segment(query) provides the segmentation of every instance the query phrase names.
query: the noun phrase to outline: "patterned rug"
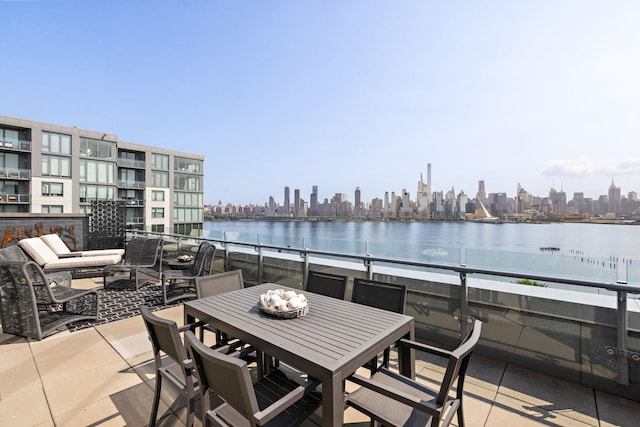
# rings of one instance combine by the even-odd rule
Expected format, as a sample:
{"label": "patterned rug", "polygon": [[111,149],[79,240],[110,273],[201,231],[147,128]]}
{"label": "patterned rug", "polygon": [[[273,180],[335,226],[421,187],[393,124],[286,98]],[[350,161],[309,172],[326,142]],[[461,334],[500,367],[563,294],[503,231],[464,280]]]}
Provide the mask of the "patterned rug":
{"label": "patterned rug", "polygon": [[72,332],[93,326],[103,324],[136,316],[140,314],[139,306],[144,305],[153,310],[162,309],[181,305],[182,302],[164,305],[162,299],[162,290],[160,286],[156,285],[147,285],[136,290],[124,289],[98,289],[99,303],[99,319],[88,321],[75,322],[66,326]]}

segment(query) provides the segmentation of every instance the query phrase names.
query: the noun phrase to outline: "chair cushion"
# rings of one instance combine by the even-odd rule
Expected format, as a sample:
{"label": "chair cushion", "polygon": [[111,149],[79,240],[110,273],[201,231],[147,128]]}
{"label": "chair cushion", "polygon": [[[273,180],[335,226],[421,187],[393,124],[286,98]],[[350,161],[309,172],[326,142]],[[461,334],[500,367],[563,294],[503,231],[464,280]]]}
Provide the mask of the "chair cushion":
{"label": "chair cushion", "polygon": [[55,233],[51,233],[53,234],[44,235],[39,238],[44,241],[53,251],[57,255],[63,254],[67,254],[71,252],[59,235]]}
{"label": "chair cushion", "polygon": [[50,262],[57,261],[59,258],[49,246],[42,240],[38,237],[21,239],[18,243],[36,263],[43,267]]}
{"label": "chair cushion", "polygon": [[71,252],[59,235],[55,233],[39,236],[56,254],[57,256],[61,257],[65,255],[72,254],[85,257],[87,256],[118,255],[123,256],[125,252],[123,248],[91,250]]}
{"label": "chair cushion", "polygon": [[70,269],[93,267],[102,267],[115,264],[119,264],[121,260],[121,256],[116,254],[108,255],[84,257],[62,258],[46,263],[43,267],[45,271],[51,270]]}

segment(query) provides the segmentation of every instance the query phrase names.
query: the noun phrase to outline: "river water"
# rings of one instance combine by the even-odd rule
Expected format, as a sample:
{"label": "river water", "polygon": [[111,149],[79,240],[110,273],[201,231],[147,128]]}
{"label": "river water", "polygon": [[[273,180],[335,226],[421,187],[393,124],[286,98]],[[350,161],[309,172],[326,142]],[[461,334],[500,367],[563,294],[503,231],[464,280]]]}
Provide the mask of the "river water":
{"label": "river water", "polygon": [[[296,221],[204,221],[204,237],[222,238],[225,231],[228,237],[235,240],[330,251],[361,254],[443,264],[464,264],[481,267],[537,273],[544,269],[544,275],[568,275],[575,278],[607,281],[626,280],[629,275],[640,277],[640,226],[626,225],[563,223],[541,224],[491,224],[468,222],[318,222]],[[621,264],[624,264],[624,277],[620,277]],[[543,251],[539,248],[551,248],[559,250]]]}

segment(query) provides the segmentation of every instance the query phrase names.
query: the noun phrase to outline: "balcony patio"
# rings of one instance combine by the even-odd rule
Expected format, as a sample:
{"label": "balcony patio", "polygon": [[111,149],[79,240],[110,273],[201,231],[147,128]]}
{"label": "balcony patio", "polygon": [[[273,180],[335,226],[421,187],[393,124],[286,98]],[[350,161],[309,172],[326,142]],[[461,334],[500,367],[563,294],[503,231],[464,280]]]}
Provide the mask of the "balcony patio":
{"label": "balcony patio", "polygon": [[[182,324],[183,314],[181,303],[165,308],[161,305],[158,287],[151,285],[137,291],[106,291],[101,297],[101,321],[94,325],[79,324],[40,341],[34,341],[0,332],[0,425],[55,426],[142,426],[147,425],[152,403],[154,383],[152,351],[143,322],[135,307],[142,303],[159,308],[158,314]],[[640,418],[640,403],[525,369],[518,366],[474,354],[468,373],[464,402],[467,426],[633,426]],[[185,401],[177,400],[165,387],[161,402],[159,425],[183,425],[185,418]],[[443,368],[429,359],[417,361],[416,376],[426,383],[437,383]],[[368,426],[366,418],[349,408],[345,413],[345,425]],[[74,280],[73,286],[79,288],[102,288],[102,280],[97,278]],[[317,412],[305,425],[320,425],[320,419]]]}

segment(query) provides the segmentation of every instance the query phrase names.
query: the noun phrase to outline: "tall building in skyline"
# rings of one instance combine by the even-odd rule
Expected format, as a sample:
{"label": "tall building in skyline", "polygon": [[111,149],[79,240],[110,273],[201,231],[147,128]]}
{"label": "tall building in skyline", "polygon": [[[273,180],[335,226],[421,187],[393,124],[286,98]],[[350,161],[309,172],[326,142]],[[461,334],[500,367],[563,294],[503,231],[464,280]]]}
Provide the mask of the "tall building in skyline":
{"label": "tall building in skyline", "polygon": [[608,192],[608,202],[609,204],[607,213],[620,214],[621,212],[621,191],[620,187],[615,186],[614,179],[613,181],[613,177]]}
{"label": "tall building in skyline", "polygon": [[312,192],[310,196],[309,213],[308,211],[309,216],[318,216],[319,214],[318,203],[318,186],[314,185],[312,188]]}
{"label": "tall building in skyline", "polygon": [[284,202],[283,206],[284,210],[283,214],[286,214],[288,217],[290,214],[290,188],[287,186],[285,186],[284,191]]}
{"label": "tall building in skyline", "polygon": [[300,189],[295,189],[294,192],[294,216],[297,217],[301,217],[301,206],[300,193]]}

